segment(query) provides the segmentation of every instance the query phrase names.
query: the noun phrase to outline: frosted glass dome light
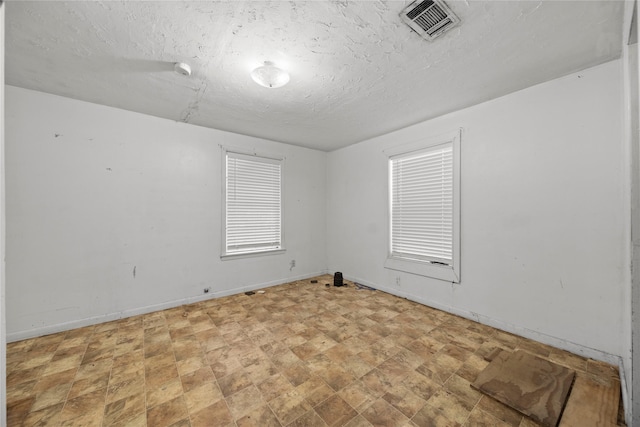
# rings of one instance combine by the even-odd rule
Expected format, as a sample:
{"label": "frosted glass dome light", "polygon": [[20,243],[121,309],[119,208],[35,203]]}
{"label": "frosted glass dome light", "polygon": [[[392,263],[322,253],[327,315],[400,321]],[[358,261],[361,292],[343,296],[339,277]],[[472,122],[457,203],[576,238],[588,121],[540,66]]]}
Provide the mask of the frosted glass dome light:
{"label": "frosted glass dome light", "polygon": [[265,61],[263,66],[258,67],[251,72],[251,76],[254,81],[260,85],[269,88],[278,88],[287,84],[290,78],[289,74],[285,71],[277,67],[271,61]]}

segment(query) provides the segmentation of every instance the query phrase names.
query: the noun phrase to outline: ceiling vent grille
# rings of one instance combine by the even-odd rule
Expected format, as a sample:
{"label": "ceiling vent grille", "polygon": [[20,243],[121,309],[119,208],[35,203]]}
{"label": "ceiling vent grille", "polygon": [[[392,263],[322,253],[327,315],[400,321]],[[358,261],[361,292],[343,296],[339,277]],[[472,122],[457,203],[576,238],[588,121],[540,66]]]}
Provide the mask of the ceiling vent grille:
{"label": "ceiling vent grille", "polygon": [[403,21],[424,38],[428,40],[433,40],[459,23],[459,19],[442,0],[416,0],[401,12],[400,16]]}

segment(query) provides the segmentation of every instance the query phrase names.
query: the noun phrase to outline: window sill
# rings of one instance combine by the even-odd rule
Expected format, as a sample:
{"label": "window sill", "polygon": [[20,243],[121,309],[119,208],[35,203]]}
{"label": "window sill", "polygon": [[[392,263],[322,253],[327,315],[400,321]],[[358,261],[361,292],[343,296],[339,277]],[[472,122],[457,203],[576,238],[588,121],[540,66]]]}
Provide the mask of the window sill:
{"label": "window sill", "polygon": [[281,249],[271,250],[256,252],[252,252],[232,254],[223,254],[220,258],[224,261],[229,260],[246,258],[282,254],[286,252],[286,249]]}
{"label": "window sill", "polygon": [[384,267],[388,269],[405,272],[458,284],[460,281],[460,274],[454,267],[443,265],[432,264],[427,262],[401,258],[389,257],[386,261]]}

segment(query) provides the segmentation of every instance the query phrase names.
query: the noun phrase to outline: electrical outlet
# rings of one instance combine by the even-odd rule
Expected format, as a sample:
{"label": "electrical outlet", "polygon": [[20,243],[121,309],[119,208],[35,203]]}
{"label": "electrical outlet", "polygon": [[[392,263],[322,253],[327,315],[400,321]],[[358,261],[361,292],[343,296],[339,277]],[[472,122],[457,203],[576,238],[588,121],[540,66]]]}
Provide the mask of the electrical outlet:
{"label": "electrical outlet", "polygon": [[400,276],[397,276],[395,282],[396,280],[396,286],[399,287],[400,287],[401,283],[401,279]]}
{"label": "electrical outlet", "polygon": [[294,259],[295,260],[291,260],[290,263],[290,272],[296,265],[296,260]]}

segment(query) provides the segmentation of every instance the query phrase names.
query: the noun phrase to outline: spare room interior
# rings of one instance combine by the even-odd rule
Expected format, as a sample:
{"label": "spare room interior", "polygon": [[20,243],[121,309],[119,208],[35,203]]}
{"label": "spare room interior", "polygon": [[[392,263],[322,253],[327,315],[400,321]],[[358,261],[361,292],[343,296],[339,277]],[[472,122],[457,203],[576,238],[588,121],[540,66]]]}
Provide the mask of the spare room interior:
{"label": "spare room interior", "polygon": [[[501,425],[640,425],[640,155],[637,22],[637,1],[344,0],[340,1],[0,1],[0,74],[2,226],[0,417],[6,425],[354,426]],[[567,399],[548,419],[483,392],[477,379],[485,368],[522,354],[561,365]],[[611,424],[570,424],[584,383],[615,389]],[[591,403],[608,400],[604,393],[586,393]]]}

